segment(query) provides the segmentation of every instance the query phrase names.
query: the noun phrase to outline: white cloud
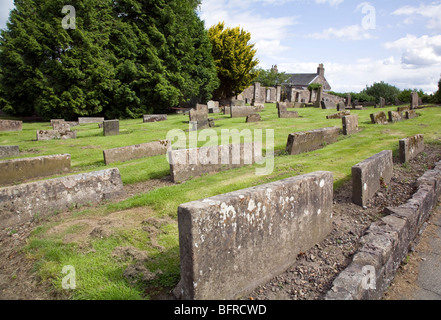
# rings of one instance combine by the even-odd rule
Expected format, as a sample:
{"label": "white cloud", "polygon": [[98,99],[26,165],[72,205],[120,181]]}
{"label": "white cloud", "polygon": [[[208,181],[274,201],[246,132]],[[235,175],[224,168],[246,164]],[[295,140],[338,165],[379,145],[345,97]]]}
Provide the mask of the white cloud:
{"label": "white cloud", "polygon": [[402,56],[401,61],[406,68],[419,68],[425,66],[429,66],[441,64],[441,35],[431,37],[427,35],[419,37],[409,34],[404,37],[393,42],[384,43],[385,48],[399,50]]}
{"label": "white cloud", "polygon": [[404,16],[409,16],[409,18],[405,19],[403,23],[409,24],[413,22],[419,16],[424,18],[428,20],[426,27],[431,30],[436,31],[441,31],[441,4],[439,1],[427,5],[421,3],[419,7],[407,6],[402,7],[396,10],[392,13],[393,15]]}
{"label": "white cloud", "polygon": [[340,4],[344,2],[344,0],[315,0],[316,3],[321,4],[326,4],[326,3],[330,5],[331,6],[338,6]]}
{"label": "white cloud", "polygon": [[339,29],[337,28],[330,28],[326,29],[319,33],[315,33],[306,35],[307,38],[318,39],[331,40],[329,39],[350,40],[355,41],[360,40],[364,40],[373,39],[374,37],[370,34],[368,30],[366,30],[359,25],[353,25],[347,26]]}

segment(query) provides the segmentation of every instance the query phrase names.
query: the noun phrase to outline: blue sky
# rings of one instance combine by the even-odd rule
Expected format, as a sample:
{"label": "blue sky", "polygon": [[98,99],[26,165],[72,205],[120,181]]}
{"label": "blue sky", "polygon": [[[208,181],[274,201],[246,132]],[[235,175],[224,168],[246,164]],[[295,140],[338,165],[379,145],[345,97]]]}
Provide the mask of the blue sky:
{"label": "blue sky", "polygon": [[[315,73],[318,65],[324,63],[326,71],[325,75],[334,90],[340,92],[352,91],[357,92],[376,82],[385,81],[402,89],[411,88],[421,89],[429,93],[437,90],[437,85],[441,75],[441,1],[389,0],[375,1],[323,0],[202,0],[199,15],[205,22],[207,28],[223,20],[229,27],[240,26],[251,33],[253,42],[256,46],[261,67],[267,69],[276,63],[280,71],[292,73]],[[0,28],[4,28],[10,10],[13,6],[13,0],[0,0]]]}

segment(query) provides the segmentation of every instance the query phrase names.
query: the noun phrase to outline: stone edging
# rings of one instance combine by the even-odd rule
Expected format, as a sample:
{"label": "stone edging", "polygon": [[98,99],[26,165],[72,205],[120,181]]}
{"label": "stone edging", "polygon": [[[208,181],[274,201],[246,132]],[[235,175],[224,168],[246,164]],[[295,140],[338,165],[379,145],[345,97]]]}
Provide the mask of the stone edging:
{"label": "stone edging", "polygon": [[409,246],[417,236],[432,211],[436,207],[437,201],[441,194],[441,161],[439,161],[433,170],[428,171],[417,180],[417,191],[409,201],[396,208],[386,208],[385,212],[389,215],[372,224],[361,240],[362,247],[354,257],[350,265],[340,273],[333,283],[333,288],[325,295],[325,300],[380,300],[392,281],[398,268],[407,255]]}

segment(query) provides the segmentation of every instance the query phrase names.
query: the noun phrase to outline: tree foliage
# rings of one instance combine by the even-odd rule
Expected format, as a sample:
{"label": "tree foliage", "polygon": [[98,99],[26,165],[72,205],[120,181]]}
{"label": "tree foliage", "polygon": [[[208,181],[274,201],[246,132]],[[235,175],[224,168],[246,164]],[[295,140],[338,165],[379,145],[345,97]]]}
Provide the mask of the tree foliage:
{"label": "tree foliage", "polygon": [[11,12],[7,29],[2,31],[0,39],[0,92],[2,96],[0,106],[6,112],[17,115],[39,114],[45,118],[72,118],[79,116],[104,115],[109,118],[138,117],[145,113],[165,112],[170,108],[189,101],[202,102],[210,99],[212,92],[219,84],[207,32],[195,11],[200,1],[188,0],[116,0],[112,1],[92,0],[73,0],[69,3],[76,8],[76,28],[64,30],[61,24],[64,15],[61,11],[65,4],[63,0],[16,0],[16,8]]}
{"label": "tree foliage", "polygon": [[249,43],[251,39],[251,34],[239,27],[233,28],[225,28],[225,23],[221,22],[210,28],[208,32],[210,40],[212,44],[212,52],[215,62],[220,83],[220,87],[215,91],[215,96],[219,98],[230,98],[239,94],[252,84],[254,79],[258,76],[258,72],[254,68],[258,65],[259,61],[255,58],[256,52],[254,45]]}
{"label": "tree foliage", "polygon": [[388,103],[394,103],[396,98],[397,98],[400,93],[400,90],[396,87],[386,83],[382,81],[382,82],[379,83],[375,83],[371,86],[369,86],[364,90],[361,92],[365,93],[370,96],[375,98],[375,102],[378,103],[380,102],[380,97],[384,98],[387,104]]}
{"label": "tree foliage", "polygon": [[441,80],[440,78],[438,85],[438,91],[434,94],[433,99],[434,103],[441,104]]}
{"label": "tree foliage", "polygon": [[254,81],[257,82],[261,83],[261,85],[265,87],[269,87],[279,85],[288,80],[290,76],[288,75],[284,72],[277,72],[273,69],[270,69],[266,70],[262,68],[256,68],[252,71],[255,73],[258,73],[258,75]]}

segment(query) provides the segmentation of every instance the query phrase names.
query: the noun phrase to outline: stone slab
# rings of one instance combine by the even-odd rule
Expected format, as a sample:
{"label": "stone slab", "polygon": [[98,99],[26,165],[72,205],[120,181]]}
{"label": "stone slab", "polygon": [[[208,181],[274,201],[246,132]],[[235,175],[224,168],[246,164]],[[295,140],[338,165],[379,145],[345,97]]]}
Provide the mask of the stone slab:
{"label": "stone slab", "polygon": [[174,292],[179,299],[192,300],[208,300],[237,299],[283,272],[296,261],[298,254],[306,251],[323,240],[332,230],[333,178],[331,172],[317,172],[209,198],[180,205],[178,209],[178,217],[181,266],[181,280]]}
{"label": "stone slab", "polygon": [[418,116],[415,110],[408,110],[410,111],[406,111],[405,114],[405,118],[409,120],[412,119],[417,118]]}
{"label": "stone slab", "polygon": [[295,133],[289,135],[287,143],[286,150],[290,155],[294,155],[312,151],[322,148],[326,144],[331,144],[337,142],[340,132],[340,127],[329,127],[331,128],[326,128],[303,132],[299,132]]}
{"label": "stone slab", "polygon": [[88,204],[97,204],[104,200],[109,200],[124,195],[124,190],[118,168],[106,170],[70,176],[7,187],[0,189],[0,224],[4,227],[12,226],[30,221],[37,215],[41,218],[46,215],[68,210],[74,206]]}
{"label": "stone slab", "polygon": [[173,150],[168,152],[172,181],[176,183],[185,181],[193,177],[200,176],[204,174],[217,172],[256,163],[262,159],[262,143],[245,143],[243,144],[234,144],[192,149],[187,149]]}
{"label": "stone slab", "polygon": [[398,122],[403,120],[403,116],[401,112],[397,111],[389,111],[388,114],[388,118],[389,122],[393,123],[394,122]]}
{"label": "stone slab", "polygon": [[321,101],[321,108],[324,109],[336,109],[337,107],[337,106],[334,102],[328,101]]}
{"label": "stone slab", "polygon": [[359,130],[359,124],[358,115],[351,115],[347,116],[344,116],[342,119],[343,131],[343,135],[350,135],[358,132]]}
{"label": "stone slab", "polygon": [[135,145],[105,150],[103,152],[104,160],[106,165],[117,162],[124,162],[136,159],[161,155],[165,155],[170,146],[170,141],[166,140],[162,140],[153,142]]}
{"label": "stone slab", "polygon": [[8,184],[21,182],[21,181],[39,178],[46,177],[58,174],[64,174],[69,172],[71,167],[71,156],[68,154],[63,154],[61,155],[57,155],[28,158],[0,161],[0,185],[4,185]]}
{"label": "stone slab", "polygon": [[36,135],[36,140],[38,141],[59,140],[76,139],[76,131],[67,131],[47,130],[37,130]]}
{"label": "stone slab", "polygon": [[247,115],[246,122],[247,123],[252,123],[261,121],[261,117],[260,114],[252,114],[248,116]]}
{"label": "stone slab", "polygon": [[233,106],[233,104],[230,108],[231,116],[233,118],[242,117],[246,117],[254,113],[255,113],[255,107],[251,106]]}
{"label": "stone slab", "polygon": [[8,120],[0,120],[0,132],[20,131],[22,131],[22,121]]}
{"label": "stone slab", "polygon": [[155,114],[153,115],[143,115],[143,123],[158,122],[162,121],[166,121],[167,119],[167,115],[165,114]]}
{"label": "stone slab", "polygon": [[399,141],[399,158],[401,163],[405,163],[408,162],[413,159],[422,152],[424,151],[425,147],[424,140],[424,136],[420,134],[419,134]]}
{"label": "stone slab", "polygon": [[0,146],[0,159],[5,158],[14,157],[19,155],[20,154],[19,150],[19,146]]}
{"label": "stone slab", "polygon": [[104,136],[110,136],[119,135],[119,120],[107,120],[103,122],[103,132]]}
{"label": "stone slab", "polygon": [[374,124],[380,124],[385,125],[383,124],[388,124],[388,120],[385,112],[381,111],[370,115],[371,121]]}
{"label": "stone slab", "polygon": [[95,123],[100,123],[104,122],[105,119],[102,117],[79,117],[78,120],[79,125]]}
{"label": "stone slab", "polygon": [[343,117],[351,115],[351,113],[348,109],[347,111],[341,111],[337,113],[329,115],[325,118],[329,119],[342,119]]}
{"label": "stone slab", "polygon": [[387,150],[373,156],[358,164],[352,167],[352,202],[361,206],[365,206],[367,203],[383,185],[388,184],[391,180],[393,172],[393,159],[391,150]]}

